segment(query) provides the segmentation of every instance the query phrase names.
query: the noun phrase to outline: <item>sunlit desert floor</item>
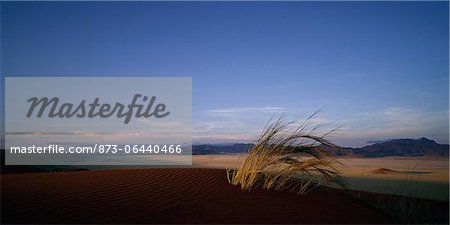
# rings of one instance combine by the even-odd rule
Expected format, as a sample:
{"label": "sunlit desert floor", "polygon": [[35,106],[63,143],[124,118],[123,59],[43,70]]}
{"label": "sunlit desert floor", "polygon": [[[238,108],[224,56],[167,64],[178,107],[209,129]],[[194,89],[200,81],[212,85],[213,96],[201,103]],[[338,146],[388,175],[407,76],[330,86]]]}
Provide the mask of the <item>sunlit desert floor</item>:
{"label": "sunlit desert floor", "polygon": [[[449,200],[449,162],[447,158],[413,157],[385,157],[383,158],[341,158],[337,159],[343,164],[335,164],[336,168],[340,170],[346,181],[349,189],[391,194],[411,196],[430,199],[445,200]],[[211,168],[235,168],[242,155],[195,155],[192,160],[194,167]]]}

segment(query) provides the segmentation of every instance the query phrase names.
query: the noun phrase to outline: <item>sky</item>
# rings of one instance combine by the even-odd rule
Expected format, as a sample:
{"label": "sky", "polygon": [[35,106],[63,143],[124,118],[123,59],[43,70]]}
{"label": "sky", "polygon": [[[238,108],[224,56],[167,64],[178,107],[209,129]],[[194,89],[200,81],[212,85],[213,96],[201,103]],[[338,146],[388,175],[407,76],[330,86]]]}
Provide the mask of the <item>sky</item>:
{"label": "sky", "polygon": [[323,131],[339,127],[329,138],[341,146],[361,147],[370,142],[398,138],[415,138],[426,137],[441,143],[449,143],[449,2],[173,2],[2,2],[1,7],[1,76],[127,76],[192,77],[192,134],[194,143],[250,142],[256,137],[271,116],[288,112],[288,119],[301,120],[321,109],[314,121],[323,123]]}

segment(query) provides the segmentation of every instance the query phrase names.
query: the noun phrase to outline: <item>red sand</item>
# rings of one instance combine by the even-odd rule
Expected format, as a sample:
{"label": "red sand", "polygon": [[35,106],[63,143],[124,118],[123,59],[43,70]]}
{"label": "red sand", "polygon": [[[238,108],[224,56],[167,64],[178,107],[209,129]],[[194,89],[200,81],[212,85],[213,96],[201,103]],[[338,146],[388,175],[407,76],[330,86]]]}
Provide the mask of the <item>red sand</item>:
{"label": "red sand", "polygon": [[117,170],[22,174],[2,175],[2,223],[122,223],[242,223],[296,223],[333,223],[338,224],[355,223],[359,224],[374,223],[396,223],[396,221],[343,191],[329,188],[322,188],[315,190],[303,197],[294,193],[261,190],[243,191],[238,187],[228,184],[224,170],[210,169],[142,169],[140,170]]}

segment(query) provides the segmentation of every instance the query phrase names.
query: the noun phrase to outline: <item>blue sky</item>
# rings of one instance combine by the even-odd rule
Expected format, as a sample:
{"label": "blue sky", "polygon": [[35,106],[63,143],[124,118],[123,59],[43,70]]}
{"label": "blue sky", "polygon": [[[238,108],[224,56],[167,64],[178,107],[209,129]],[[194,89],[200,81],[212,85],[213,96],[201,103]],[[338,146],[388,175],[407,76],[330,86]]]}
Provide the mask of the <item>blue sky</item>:
{"label": "blue sky", "polygon": [[193,79],[193,142],[217,142],[252,141],[272,114],[288,112],[291,119],[304,118],[316,110],[324,108],[316,120],[325,123],[324,129],[342,127],[330,137],[337,143],[346,146],[363,146],[369,141],[397,138],[418,138],[423,136],[448,144],[449,82],[449,21],[448,2],[32,2],[1,2],[2,53],[1,70],[3,76],[187,76]]}

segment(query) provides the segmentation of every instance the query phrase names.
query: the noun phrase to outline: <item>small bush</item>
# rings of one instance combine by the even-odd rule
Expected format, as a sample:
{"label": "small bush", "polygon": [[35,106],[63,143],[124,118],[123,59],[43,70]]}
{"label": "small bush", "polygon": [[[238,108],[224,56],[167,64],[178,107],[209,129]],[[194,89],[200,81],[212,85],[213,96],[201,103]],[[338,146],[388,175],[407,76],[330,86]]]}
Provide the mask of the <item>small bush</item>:
{"label": "small bush", "polygon": [[295,191],[300,194],[305,194],[314,188],[329,182],[333,182],[344,185],[338,172],[333,165],[338,162],[334,156],[320,147],[320,144],[332,147],[337,147],[324,138],[326,134],[318,137],[314,134],[320,125],[312,126],[312,120],[316,114],[315,112],[301,124],[295,127],[295,122],[285,122],[285,113],[277,119],[271,119],[266,127],[246,156],[241,161],[236,169],[227,169],[228,180],[231,184],[240,186],[243,190],[249,190],[256,187],[261,187],[265,189],[281,190],[286,189],[291,191]]}

